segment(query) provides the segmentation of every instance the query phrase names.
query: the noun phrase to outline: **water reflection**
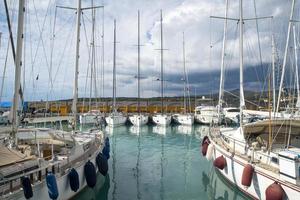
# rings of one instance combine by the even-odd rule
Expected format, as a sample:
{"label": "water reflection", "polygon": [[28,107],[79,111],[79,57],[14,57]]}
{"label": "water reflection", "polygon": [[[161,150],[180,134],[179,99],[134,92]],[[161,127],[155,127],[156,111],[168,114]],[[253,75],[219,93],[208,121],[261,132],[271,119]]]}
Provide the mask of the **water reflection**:
{"label": "water reflection", "polygon": [[87,187],[81,192],[73,198],[71,199],[79,199],[92,200],[96,200],[100,199],[102,200],[106,200],[110,199],[108,197],[110,186],[110,177],[108,173],[104,178],[99,172],[97,175],[97,183],[93,189],[88,187]]}
{"label": "water reflection", "polygon": [[[191,199],[225,200],[228,199],[247,199],[236,190],[232,188],[218,176],[213,168],[211,163],[201,156],[199,152],[200,135],[204,136],[209,128],[201,126],[187,127],[189,128],[176,126],[172,127],[144,126],[139,128],[132,126],[125,126],[111,129],[107,129],[111,134],[110,138],[111,146],[111,158],[109,161],[109,180],[105,183],[103,188],[91,190],[87,188],[77,199],[112,199],[121,200],[125,199],[168,200]],[[205,133],[196,133],[200,131]]]}
{"label": "water reflection", "polygon": [[247,199],[249,198],[245,196],[241,193],[240,193],[238,189],[226,181],[222,175],[215,169],[213,167],[211,171],[208,176],[206,172],[202,172],[202,183],[205,187],[205,191],[207,191],[209,199],[216,200],[232,200],[243,199]]}
{"label": "water reflection", "polygon": [[210,128],[209,126],[201,125],[195,125],[194,128],[195,137],[200,140],[201,140],[205,137],[204,136],[208,135]]}
{"label": "water reflection", "polygon": [[130,126],[129,130],[131,134],[139,136],[137,135],[139,135],[143,133],[148,133],[148,131],[149,127],[147,126],[143,126],[139,127],[135,126]]}
{"label": "water reflection", "polygon": [[176,125],[178,126],[174,126],[173,128],[176,133],[181,134],[189,135],[192,134],[194,126],[193,128],[193,126],[181,125]]}
{"label": "water reflection", "polygon": [[153,133],[155,133],[161,135],[166,135],[168,131],[169,133],[171,129],[171,127],[169,126],[153,126],[152,130],[153,128]]}

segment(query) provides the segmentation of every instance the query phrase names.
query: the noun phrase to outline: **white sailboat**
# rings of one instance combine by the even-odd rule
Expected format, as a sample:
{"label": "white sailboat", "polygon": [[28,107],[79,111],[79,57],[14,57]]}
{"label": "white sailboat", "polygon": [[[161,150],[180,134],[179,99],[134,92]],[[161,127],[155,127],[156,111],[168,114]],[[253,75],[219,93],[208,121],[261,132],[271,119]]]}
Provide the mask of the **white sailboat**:
{"label": "white sailboat", "polygon": [[133,115],[129,117],[130,122],[135,126],[139,126],[137,127],[144,125],[148,123],[148,115],[142,114],[140,108],[140,45],[140,13],[138,10],[138,73],[137,77],[138,81],[138,106],[137,104],[138,109],[138,113]]}
{"label": "white sailboat", "polygon": [[220,80],[218,105],[217,107],[210,105],[205,105],[197,106],[195,109],[195,119],[198,123],[203,124],[218,124],[222,123],[224,115],[222,107],[223,107],[224,88],[225,68],[225,56],[227,33],[227,22],[228,0],[226,0],[225,17],[223,32],[222,51]]}
{"label": "white sailboat", "polygon": [[[276,119],[272,119],[270,101],[269,106],[270,113],[269,119],[250,123],[243,123],[243,112],[245,104],[244,100],[243,81],[243,25],[245,21],[243,17],[243,1],[239,0],[239,6],[240,14],[238,19],[239,23],[240,80],[240,125],[236,128],[213,128],[208,137],[205,137],[202,142],[202,154],[209,159],[214,159],[213,164],[223,177],[236,186],[244,193],[254,199],[288,199],[292,200],[300,199],[299,164],[300,148],[299,146],[300,142],[299,135],[300,133],[299,120]],[[292,14],[294,10],[295,0],[292,1]],[[271,96],[269,91],[269,100]],[[293,15],[291,14],[291,20]]]}
{"label": "white sailboat", "polygon": [[[12,113],[12,130],[10,134],[12,139],[1,140],[0,150],[1,154],[0,161],[0,171],[1,175],[0,186],[0,199],[7,199],[69,199],[75,195],[86,186],[94,187],[97,180],[95,175],[99,171],[106,175],[108,169],[100,163],[103,161],[107,164],[107,158],[102,156],[101,151],[108,144],[105,140],[103,133],[97,130],[92,130],[87,133],[79,133],[75,131],[67,132],[45,128],[19,128],[17,118],[17,112],[19,97],[18,93],[20,85],[23,37],[23,30],[25,6],[25,0],[19,0],[19,7],[16,54],[15,65],[16,63],[13,106]],[[78,71],[79,45],[81,6],[81,0],[78,0],[77,15],[76,68],[76,75]],[[74,100],[76,103],[77,97],[77,87],[74,88]],[[74,106],[74,117],[76,120],[76,106]],[[75,80],[75,86],[77,86],[77,81]]]}
{"label": "white sailboat", "polygon": [[218,124],[219,121],[218,108],[214,106],[206,105],[200,105],[202,106],[197,106],[195,109],[195,120],[197,123],[209,125],[210,124]]}
{"label": "white sailboat", "polygon": [[193,125],[194,123],[194,116],[191,112],[191,104],[190,99],[189,86],[188,77],[186,69],[185,48],[185,42],[184,31],[183,34],[183,72],[184,78],[183,76],[184,87],[183,92],[184,92],[183,96],[183,100],[184,108],[183,113],[175,114],[172,117],[175,122],[182,125]]}
{"label": "white sailboat", "polygon": [[160,17],[161,33],[161,44],[160,48],[161,54],[161,76],[160,80],[161,84],[161,112],[162,113],[153,115],[152,119],[153,121],[156,125],[165,126],[169,126],[171,122],[171,116],[165,113],[164,112],[164,79],[163,62],[163,50],[164,52],[163,45],[163,26],[162,9],[160,12]]}
{"label": "white sailboat", "polygon": [[[91,70],[90,79],[90,90],[89,107],[89,111],[85,113],[80,114],[79,116],[79,120],[80,124],[84,125],[85,124],[91,124],[98,125],[104,122],[104,114],[99,111],[101,110],[92,110],[92,105],[91,107],[93,84],[93,80],[94,82],[95,97],[97,98],[97,90],[96,86],[97,80],[95,75],[96,73],[96,64],[95,45],[95,11],[96,10],[92,9],[92,36],[91,49],[92,53],[91,58],[91,67],[90,72]],[[92,0],[92,4],[91,7],[94,7],[93,2]]]}
{"label": "white sailboat", "polygon": [[127,117],[123,115],[123,113],[117,111],[116,106],[116,20],[114,20],[114,43],[113,62],[113,102],[112,111],[105,119],[107,124],[111,127],[120,126],[125,124],[127,120]]}

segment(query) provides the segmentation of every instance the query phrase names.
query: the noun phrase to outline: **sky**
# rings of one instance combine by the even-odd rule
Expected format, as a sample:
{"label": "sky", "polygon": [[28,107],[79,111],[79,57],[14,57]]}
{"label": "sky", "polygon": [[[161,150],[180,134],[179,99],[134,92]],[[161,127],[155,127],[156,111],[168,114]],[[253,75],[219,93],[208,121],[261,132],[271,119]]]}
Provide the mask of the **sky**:
{"label": "sky", "polygon": [[[210,16],[224,16],[226,0],[104,0],[94,0],[94,6],[103,5],[105,7],[96,9],[95,25],[96,83],[96,93],[94,87],[91,95],[110,97],[112,93],[113,22],[116,18],[117,30],[116,60],[117,68],[117,97],[137,97],[137,10],[141,11],[141,97],[154,97],[160,95],[160,84],[157,80],[160,76],[160,43],[160,9],[163,13],[163,26],[164,56],[165,96],[177,96],[183,94],[183,84],[182,79],[183,73],[182,34],[185,33],[186,65],[188,73],[191,94],[207,94],[217,92],[219,87],[221,52],[224,20],[210,18]],[[76,15],[75,10],[56,8],[57,5],[72,7],[77,7],[77,1],[67,0],[27,0],[26,5],[22,75],[22,85],[25,85],[24,94],[26,100],[47,100],[72,98],[75,64]],[[272,52],[271,45],[271,37],[274,33],[279,62],[279,64],[282,60],[287,32],[288,18],[292,1],[272,0],[256,1],[250,0],[243,2],[244,18],[255,18],[254,2],[256,6],[256,16],[273,16],[273,19],[264,19],[256,21],[254,20],[244,21],[244,42],[245,88],[251,90],[261,90],[271,59]],[[84,10],[81,21],[79,72],[79,97],[89,97],[90,91],[90,83],[91,53],[90,48],[92,32],[92,10]],[[3,2],[0,2],[0,30],[2,34],[0,50],[0,71],[2,92],[1,101],[10,100],[13,94],[14,74],[14,66],[11,50],[9,46],[9,38],[5,12]],[[238,88],[239,76],[238,25],[236,21],[228,21],[228,25],[225,56],[226,75],[225,80],[225,88],[229,90]],[[18,4],[17,0],[8,1],[14,36],[16,35]],[[232,18],[239,18],[239,0],[229,0],[228,16]],[[102,27],[104,27],[104,69],[101,64],[102,54]],[[82,8],[91,7],[91,0],[82,0]],[[262,60],[260,60],[257,29],[259,33]],[[100,74],[104,70],[104,86]],[[295,19],[299,18],[299,14],[295,12]],[[104,9],[104,26],[102,24]],[[5,84],[2,87],[2,78]],[[3,72],[6,66],[5,75]],[[297,34],[299,29],[296,27]]]}

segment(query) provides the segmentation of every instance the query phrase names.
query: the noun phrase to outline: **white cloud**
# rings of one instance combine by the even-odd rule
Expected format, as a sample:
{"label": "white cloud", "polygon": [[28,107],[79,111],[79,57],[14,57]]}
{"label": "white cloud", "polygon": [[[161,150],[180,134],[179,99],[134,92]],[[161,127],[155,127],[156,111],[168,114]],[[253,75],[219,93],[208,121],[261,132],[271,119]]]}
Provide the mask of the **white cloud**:
{"label": "white cloud", "polygon": [[[224,0],[155,0],[151,1],[141,0],[104,0],[105,10],[105,96],[111,96],[112,81],[113,19],[117,19],[117,46],[118,96],[136,96],[136,82],[134,78],[136,74],[137,54],[136,46],[137,42],[137,10],[140,9],[141,15],[141,40],[143,45],[141,58],[142,76],[148,77],[142,81],[143,95],[148,96],[154,96],[159,95],[159,84],[153,80],[159,76],[159,52],[154,49],[160,48],[160,15],[159,10],[163,9],[164,29],[164,46],[170,50],[164,52],[165,56],[165,74],[175,74],[182,73],[182,34],[184,30],[186,37],[186,50],[187,66],[190,73],[213,71],[219,70],[220,62],[223,21],[210,19],[210,15],[224,16]],[[52,41],[50,39],[54,21],[55,5],[76,6],[76,1],[49,0],[37,1],[30,0],[27,10],[26,35],[26,84],[25,95],[27,99],[45,99],[48,91],[50,54]],[[57,9],[56,34],[53,53],[53,92],[49,98],[71,98],[74,71],[75,47],[75,11]],[[282,47],[284,43],[285,33],[290,6],[290,1],[286,2],[269,0],[256,1],[258,16],[275,15],[273,26],[282,55]],[[79,94],[84,95],[87,68],[89,64],[88,46],[91,36],[91,11],[84,11],[83,17],[87,33],[88,42],[86,42],[84,26],[82,21],[81,34]],[[253,65],[258,64],[257,41],[255,22],[247,22],[245,33],[245,45],[245,63]],[[236,38],[237,30],[236,22],[230,21],[229,25],[227,47],[232,58],[227,60],[227,68],[236,68],[238,64],[238,39]],[[263,62],[270,62],[270,36],[271,29],[270,20],[258,21],[263,53]],[[5,15],[0,14],[0,26],[3,33],[2,45],[0,50],[1,58],[0,62],[3,67],[8,38]],[[102,10],[98,8],[96,12],[97,24],[96,29],[97,63],[100,64],[101,48],[101,22]],[[8,69],[6,76],[5,88],[12,88],[12,81],[14,74],[12,58],[10,54]],[[254,17],[253,1],[244,2],[245,17]],[[238,1],[230,1],[229,17],[238,17]],[[12,89],[7,89],[4,95],[8,101],[12,96]],[[44,44],[45,52],[42,45],[39,41],[40,35],[38,26],[43,32],[42,36]],[[14,13],[15,17],[13,22],[14,34],[16,33],[16,4]],[[89,7],[91,1],[83,0],[82,7]],[[35,65],[30,62],[37,51]],[[175,95],[174,91],[166,91],[168,95]],[[213,47],[210,51],[210,39],[213,43]],[[1,3],[0,10],[4,12],[4,7]],[[177,94],[181,94],[180,83]],[[102,2],[94,1],[98,6]],[[39,75],[39,80],[34,79]]]}

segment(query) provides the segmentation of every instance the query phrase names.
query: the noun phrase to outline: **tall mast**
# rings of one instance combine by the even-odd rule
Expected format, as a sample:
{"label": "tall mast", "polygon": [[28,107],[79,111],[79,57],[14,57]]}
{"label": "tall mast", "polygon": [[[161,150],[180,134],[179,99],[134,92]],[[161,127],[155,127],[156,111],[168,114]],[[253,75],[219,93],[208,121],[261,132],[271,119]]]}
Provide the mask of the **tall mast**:
{"label": "tall mast", "polygon": [[[10,40],[12,51],[12,53],[14,61],[16,61],[16,54],[14,42],[12,31],[11,22],[9,13],[8,9],[7,0],[4,0],[4,4],[5,8],[6,16],[8,28]],[[19,91],[19,93],[21,100],[23,106],[24,101],[22,85],[20,84]]]}
{"label": "tall mast", "polygon": [[223,34],[223,41],[222,50],[221,67],[220,80],[219,97],[218,110],[218,114],[220,114],[222,104],[224,93],[224,84],[225,68],[224,64],[225,56],[226,45],[227,31],[227,22],[228,4],[228,0],[226,0],[225,15],[224,27]]}
{"label": "tall mast", "polygon": [[161,112],[163,115],[164,111],[164,79],[163,62],[163,24],[162,26],[163,21],[162,14],[162,10],[160,10],[160,17],[161,33],[161,45],[160,49],[161,53],[161,81],[160,79],[161,83]]}
{"label": "tall mast", "polygon": [[[96,82],[96,78],[95,73],[96,75],[95,58],[95,24],[95,15],[94,2],[93,0],[91,1],[92,15],[92,37],[91,48],[92,52],[91,65],[91,69],[90,86],[90,93],[89,106],[89,110],[91,110],[92,96],[93,91],[93,87],[94,87],[95,95],[95,97],[97,97]],[[93,79],[94,81],[94,86],[93,83]]]}
{"label": "tall mast", "polygon": [[[101,71],[102,71],[101,75],[102,83],[101,82],[102,88],[101,87],[102,93],[102,97],[103,99],[101,100],[104,100],[104,4],[103,2],[102,22],[102,36],[101,34],[102,41],[101,39],[102,45],[101,44],[102,48],[102,67]],[[104,101],[103,103],[103,108],[104,106]]]}
{"label": "tall mast", "polygon": [[114,20],[114,42],[113,57],[113,113],[115,113],[116,105],[116,20]]}
{"label": "tall mast", "polygon": [[16,67],[15,68],[15,76],[14,91],[14,95],[12,109],[12,136],[15,140],[15,144],[17,144],[17,139],[16,134],[18,125],[17,118],[17,112],[19,100],[19,94],[20,84],[21,72],[22,58],[23,38],[24,17],[25,9],[24,4],[25,0],[19,0],[18,22],[17,39],[16,53],[15,62]]}
{"label": "tall mast", "polygon": [[295,4],[295,0],[293,0],[292,3],[291,11],[289,21],[287,37],[285,49],[285,52],[284,57],[282,70],[280,84],[278,96],[276,111],[277,112],[279,111],[280,101],[284,78],[286,65],[287,59],[287,53],[289,46],[289,40],[290,36],[291,28],[293,17]]}
{"label": "tall mast", "polygon": [[186,82],[187,84],[186,80],[187,82],[186,66],[185,51],[185,36],[183,31],[183,44],[182,42],[183,48],[183,64],[184,76],[183,80],[184,78],[183,82],[184,80],[184,111],[185,115],[187,113],[187,109],[186,94],[187,87]]}
{"label": "tall mast", "polygon": [[244,1],[240,0],[240,8],[239,25],[240,29],[239,34],[239,44],[240,62],[239,60],[240,68],[240,127],[242,127],[243,123],[243,109],[245,105],[244,95],[243,80],[243,2]]}
{"label": "tall mast", "polygon": [[93,59],[92,59],[94,71],[94,95],[96,99],[96,105],[98,109],[98,102],[97,97],[98,99],[97,82],[97,74],[96,63],[96,59],[95,42],[95,33],[96,17],[96,9],[94,7],[94,1],[92,0],[92,22],[93,20],[92,27],[92,39],[93,39],[92,43],[93,51],[92,53]]}
{"label": "tall mast", "polygon": [[76,55],[75,66],[74,79],[73,98],[72,110],[74,119],[74,126],[76,130],[77,120],[77,107],[78,89],[78,79],[79,69],[78,71],[79,65],[79,56],[80,38],[80,29],[81,21],[80,23],[81,17],[81,0],[78,0],[77,11],[77,21],[76,30],[77,30],[76,37]]}
{"label": "tall mast", "polygon": [[276,55],[275,49],[275,45],[274,36],[272,33],[272,79],[273,95],[273,111],[275,115],[276,109],[276,89],[275,74],[275,53]]}
{"label": "tall mast", "polygon": [[140,12],[138,9],[138,78],[137,76],[138,80],[138,112],[140,115]]}
{"label": "tall mast", "polygon": [[295,62],[295,79],[297,91],[297,97],[296,108],[300,109],[300,102],[299,85],[298,68],[298,50],[296,36],[296,32],[295,25],[293,25],[293,32],[294,46]]}

